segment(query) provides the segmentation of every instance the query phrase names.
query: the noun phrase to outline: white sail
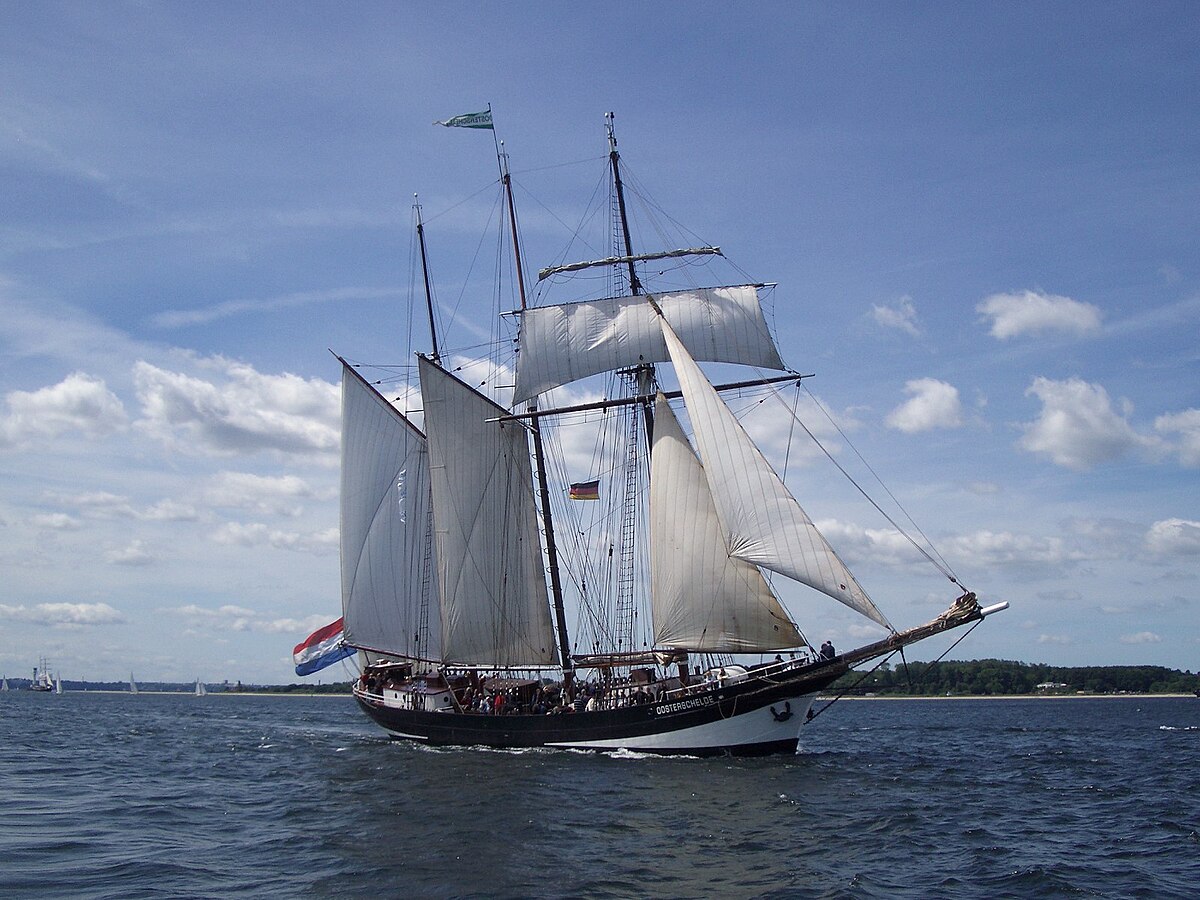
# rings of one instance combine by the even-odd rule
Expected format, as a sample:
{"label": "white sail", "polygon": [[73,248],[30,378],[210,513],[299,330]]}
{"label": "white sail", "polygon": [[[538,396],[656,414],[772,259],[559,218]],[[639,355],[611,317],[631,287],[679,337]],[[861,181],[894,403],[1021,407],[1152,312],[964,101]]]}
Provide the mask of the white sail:
{"label": "white sail", "polygon": [[137,684],[132,673],[131,672],[129,683],[129,691],[131,694],[135,694],[139,693]]}
{"label": "white sail", "polygon": [[534,501],[533,481],[526,430],[518,423],[494,421],[506,411],[422,356],[419,367],[430,462],[442,620],[442,656],[445,662],[480,665],[551,665],[558,661],[550,615]]}
{"label": "white sail", "polygon": [[342,443],[340,531],[342,594],[345,642],[351,645],[413,658],[439,659],[441,634],[436,601],[436,572],[432,557],[429,467],[425,436],[350,367],[343,364],[342,397]]}
{"label": "white sail", "polygon": [[54,692],[57,694],[63,694],[63,687],[62,683],[61,676],[57,676],[55,680]]}
{"label": "white sail", "polygon": [[651,600],[656,646],[713,652],[758,652],[798,647],[805,642],[755,565],[729,555],[705,474],[664,395],[659,393],[656,402],[650,485]]}
{"label": "white sail", "polygon": [[806,514],[701,371],[667,321],[660,319],[662,331],[682,390],[695,435],[695,439],[731,555],[791,577],[826,594],[891,630],[888,622]]}
{"label": "white sail", "polygon": [[194,696],[206,696],[207,691],[204,683],[197,679],[194,690]]}
{"label": "white sail", "polygon": [[[554,387],[595,374],[647,362],[664,362],[668,357],[655,311],[644,295],[530,308],[521,312],[520,349],[513,403],[518,404]],[[737,286],[655,294],[655,301],[693,356],[705,361],[738,363],[772,369],[785,368],[768,331],[754,286]]]}

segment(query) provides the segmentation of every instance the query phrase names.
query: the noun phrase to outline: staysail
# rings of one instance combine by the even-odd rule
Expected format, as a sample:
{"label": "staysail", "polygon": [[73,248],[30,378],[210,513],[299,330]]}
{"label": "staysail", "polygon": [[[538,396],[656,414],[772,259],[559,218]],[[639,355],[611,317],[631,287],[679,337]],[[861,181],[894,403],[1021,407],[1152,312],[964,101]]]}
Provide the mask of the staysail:
{"label": "staysail", "polygon": [[[655,310],[643,295],[528,308],[522,311],[520,347],[513,401],[514,405],[560,385],[595,374],[644,363],[662,362],[669,359]],[[773,369],[785,368],[765,323],[755,286],[745,285],[656,294],[654,300],[694,358],[706,361],[735,363]]]}
{"label": "staysail", "polygon": [[722,653],[760,652],[800,646],[805,642],[755,565],[729,555],[702,465],[684,435],[665,396],[659,392],[656,402],[650,485],[651,596],[656,646]]}
{"label": "staysail", "polygon": [[425,436],[347,364],[343,363],[342,400],[341,530],[342,590],[345,643],[410,658],[439,659],[441,637],[436,604],[436,574],[432,559],[429,464]]}
{"label": "staysail", "polygon": [[798,580],[830,596],[892,631],[893,629],[778,476],[701,371],[669,323],[660,317],[661,328],[690,416],[699,453],[731,555]]}
{"label": "staysail", "polygon": [[534,504],[533,479],[526,431],[519,423],[495,421],[507,411],[427,359],[420,356],[419,370],[430,459],[442,621],[442,658],[449,663],[504,666],[551,665],[558,662]]}

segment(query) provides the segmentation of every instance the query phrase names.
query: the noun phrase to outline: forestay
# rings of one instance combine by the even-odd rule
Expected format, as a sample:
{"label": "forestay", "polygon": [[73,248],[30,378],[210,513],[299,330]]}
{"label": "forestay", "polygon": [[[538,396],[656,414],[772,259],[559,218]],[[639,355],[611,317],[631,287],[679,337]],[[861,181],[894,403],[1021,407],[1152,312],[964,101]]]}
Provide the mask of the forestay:
{"label": "forestay", "polygon": [[[521,312],[520,349],[513,400],[514,406],[554,387],[595,374],[640,364],[666,361],[668,357],[653,305],[641,295],[530,308]],[[656,294],[653,298],[694,358],[706,361],[736,363],[770,369],[784,368],[764,319],[755,286],[735,286]]]}
{"label": "forestay", "polygon": [[424,357],[420,357],[420,379],[429,448],[441,606],[443,659],[448,663],[497,666],[550,665],[557,662],[533,499],[533,482],[526,432],[519,423],[495,421],[506,411]]}
{"label": "forestay", "polygon": [[[343,362],[340,539],[345,643],[410,658],[437,659],[440,652],[440,633],[436,605],[436,576],[431,557],[430,483],[425,436],[351,368]],[[421,634],[422,607],[428,623],[431,609],[433,622]]]}
{"label": "forestay", "polygon": [[755,565],[729,555],[704,470],[682,431],[664,395],[660,391],[656,403],[650,486],[651,595],[655,645],[698,651],[735,653],[773,650],[798,647],[805,642]]}
{"label": "forestay", "polygon": [[659,322],[688,409],[698,450],[731,555],[791,577],[828,595],[891,630],[891,626],[822,535],[713,388],[666,319]]}

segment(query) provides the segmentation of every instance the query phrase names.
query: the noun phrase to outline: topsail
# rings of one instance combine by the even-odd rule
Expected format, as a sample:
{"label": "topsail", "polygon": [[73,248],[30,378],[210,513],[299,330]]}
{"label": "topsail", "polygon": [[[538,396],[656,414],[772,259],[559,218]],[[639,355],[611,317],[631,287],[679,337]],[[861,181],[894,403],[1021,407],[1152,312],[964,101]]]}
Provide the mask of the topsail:
{"label": "topsail", "polygon": [[[521,339],[513,401],[514,406],[554,387],[596,374],[645,363],[661,362],[669,359],[655,311],[644,295],[529,308],[521,312]],[[704,361],[732,363],[781,370],[785,368],[766,326],[755,287],[747,285],[655,294],[654,300],[692,355]]]}

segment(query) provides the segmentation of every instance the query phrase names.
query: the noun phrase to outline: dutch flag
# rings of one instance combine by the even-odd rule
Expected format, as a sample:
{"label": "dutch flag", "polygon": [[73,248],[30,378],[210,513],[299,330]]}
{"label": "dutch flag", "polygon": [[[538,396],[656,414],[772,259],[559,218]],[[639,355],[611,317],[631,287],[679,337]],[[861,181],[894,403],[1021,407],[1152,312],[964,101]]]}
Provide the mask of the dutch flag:
{"label": "dutch flag", "polygon": [[302,676],[310,674],[354,654],[355,648],[342,644],[343,636],[343,619],[340,618],[334,622],[316,631],[295,647],[293,652],[296,674]]}

